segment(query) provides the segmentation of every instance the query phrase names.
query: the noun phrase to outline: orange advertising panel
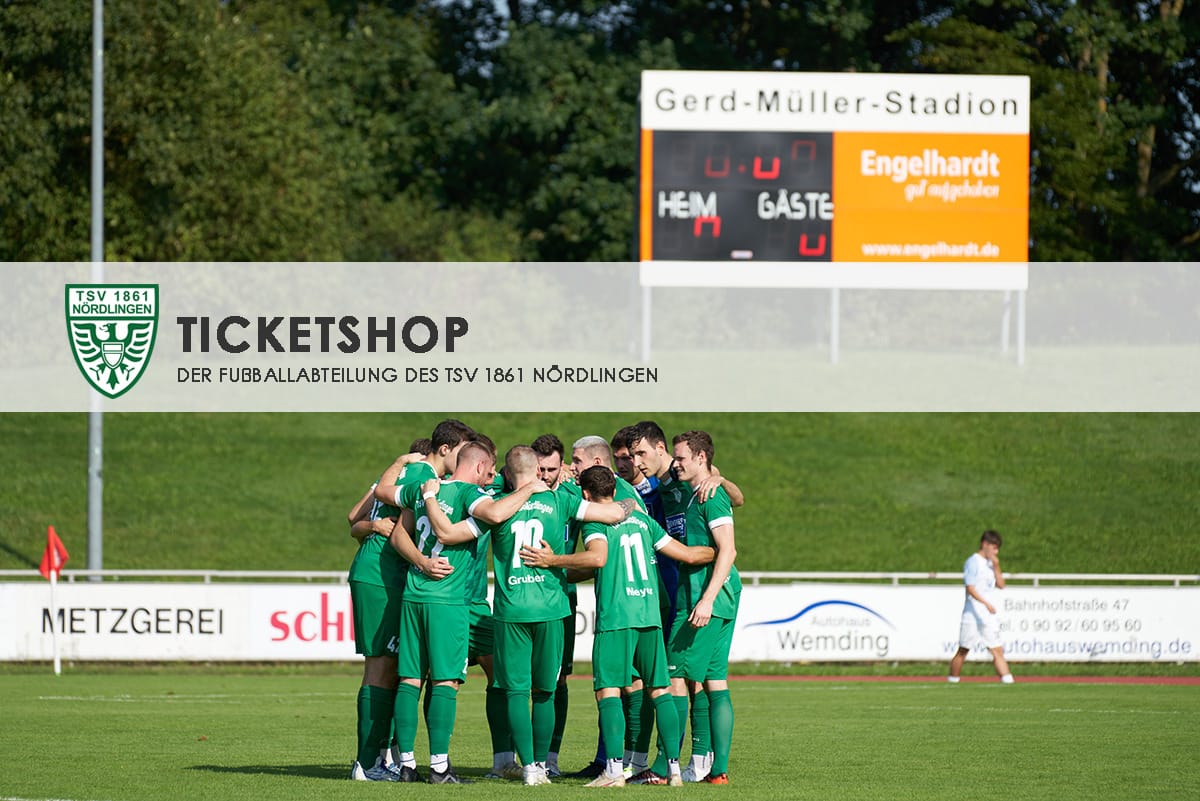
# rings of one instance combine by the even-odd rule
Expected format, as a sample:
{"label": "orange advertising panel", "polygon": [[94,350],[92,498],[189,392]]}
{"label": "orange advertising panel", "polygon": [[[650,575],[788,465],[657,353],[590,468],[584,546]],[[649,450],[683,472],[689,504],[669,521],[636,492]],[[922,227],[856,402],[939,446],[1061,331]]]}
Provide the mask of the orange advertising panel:
{"label": "orange advertising panel", "polygon": [[1024,261],[1028,253],[1028,135],[1014,134],[835,132],[833,176],[836,216],[833,228],[833,260],[841,261]]}

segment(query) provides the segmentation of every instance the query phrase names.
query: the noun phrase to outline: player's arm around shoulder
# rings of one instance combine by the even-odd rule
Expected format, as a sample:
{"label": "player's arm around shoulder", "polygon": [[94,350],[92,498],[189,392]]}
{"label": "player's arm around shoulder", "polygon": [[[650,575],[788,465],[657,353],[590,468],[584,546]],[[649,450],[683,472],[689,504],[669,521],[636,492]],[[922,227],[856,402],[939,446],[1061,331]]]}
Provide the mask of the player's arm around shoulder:
{"label": "player's arm around shoulder", "polygon": [[695,566],[711,563],[715,558],[716,550],[708,546],[687,546],[671,537],[664,532],[662,538],[653,544],[656,551],[680,563]]}
{"label": "player's arm around shoulder", "polygon": [[623,521],[637,508],[636,502],[632,498],[613,502],[597,502],[581,501],[576,517],[587,522],[614,525]]}
{"label": "player's arm around shoulder", "polygon": [[535,493],[550,491],[548,486],[539,479],[515,490],[509,494],[496,499],[484,494],[469,507],[471,516],[488,525],[496,525],[512,518]]}
{"label": "player's arm around shoulder", "polygon": [[520,551],[520,558],[527,567],[546,568],[564,568],[570,570],[588,570],[593,571],[604,566],[607,562],[608,550],[607,536],[601,531],[588,531],[595,524],[590,524],[585,529],[585,546],[583,551],[570,554],[556,553],[551,545],[543,538],[540,542],[540,547],[525,544]]}
{"label": "player's arm around shoulder", "polygon": [[477,539],[480,533],[478,524],[469,516],[453,524],[439,502],[440,482],[436,479],[432,479],[421,485],[425,513],[439,542],[445,545],[456,545]]}
{"label": "player's arm around shoulder", "polygon": [[395,525],[388,538],[391,547],[407,561],[428,577],[437,580],[444,578],[454,571],[448,560],[442,557],[430,558],[421,553],[414,541],[411,533],[415,527],[415,518],[412,509],[402,509],[400,520]]}
{"label": "player's arm around shoulder", "polygon": [[391,519],[371,520],[370,514],[375,502],[373,484],[347,514],[350,527],[350,536],[360,545],[368,537],[374,534],[388,535],[395,520]]}
{"label": "player's arm around shoulder", "polygon": [[728,498],[730,506],[734,508],[743,506],[745,502],[744,494],[736,484],[723,476],[715,465],[712,465],[710,477],[701,482],[696,487],[696,495],[702,502],[711,500],[717,494],[717,490],[722,490]]}
{"label": "player's arm around shoulder", "polygon": [[424,457],[418,453],[409,453],[398,457],[382,474],[373,491],[374,497],[384,503],[399,506],[400,491],[401,487],[398,483],[407,471],[408,466],[423,461]]}

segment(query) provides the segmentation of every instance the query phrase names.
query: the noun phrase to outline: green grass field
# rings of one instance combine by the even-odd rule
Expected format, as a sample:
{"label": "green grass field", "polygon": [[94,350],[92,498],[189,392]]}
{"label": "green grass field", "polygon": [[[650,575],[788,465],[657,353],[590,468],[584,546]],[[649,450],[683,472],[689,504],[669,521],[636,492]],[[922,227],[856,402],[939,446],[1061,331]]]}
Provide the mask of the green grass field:
{"label": "green grass field", "polygon": [[[957,571],[986,526],[1005,533],[1004,566],[1011,572],[1194,572],[1200,564],[1200,541],[1193,532],[1200,501],[1200,420],[1191,415],[675,414],[654,415],[669,433],[698,426],[714,433],[718,465],[745,488],[749,503],[737,513],[739,565],[743,570]],[[944,672],[944,665],[884,664],[770,668],[781,672],[860,673],[912,679],[875,683],[835,679],[818,682],[732,678],[737,719],[730,787],[629,788],[625,792],[825,801],[876,799],[1189,799],[1200,797],[1200,769],[1194,759],[1200,730],[1200,696],[1194,686],[966,683],[953,687],[918,676]],[[45,665],[0,665],[0,801],[190,799],[329,801],[406,793],[516,798],[529,792],[588,796],[579,781],[562,780],[547,792],[492,781],[449,790],[418,786],[406,789],[345,781],[353,750],[358,665],[217,666],[69,664],[59,678]],[[105,416],[105,568],[343,570],[355,550],[346,532],[345,512],[395,454],[444,415],[219,414]],[[86,415],[0,414],[0,568],[36,568],[51,523],[72,551],[69,567],[86,567]],[[568,443],[585,434],[609,435],[644,414],[461,415],[504,447],[552,430]],[[490,766],[480,677],[475,672],[461,696],[452,756],[464,775],[479,776]],[[572,680],[572,710],[562,764],[572,770],[590,759],[595,743],[595,714],[588,681]],[[1195,676],[1199,663],[1183,665],[1021,665],[1016,674]],[[422,733],[416,750],[423,765],[428,756]]]}
{"label": "green grass field", "polygon": [[[1005,534],[1004,565],[1009,572],[1195,572],[1200,562],[1200,539],[1194,536],[1195,512],[1200,506],[1200,417],[1184,414],[775,414],[670,413],[653,415],[668,433],[703,427],[716,438],[716,463],[745,489],[748,504],[737,512],[738,561],[742,570],[957,571],[985,527]],[[417,436],[427,436],[441,414],[110,414],[105,416],[105,568],[343,570],[354,551],[345,523],[346,512],[392,458]],[[81,414],[2,414],[0,418],[0,568],[35,568],[44,548],[46,526],[53,524],[71,552],[70,568],[86,567],[87,417]],[[494,414],[460,415],[505,448],[550,431],[568,442],[593,432],[606,436],[648,414]]]}
{"label": "green grass field", "polygon": [[[628,788],[623,792],[764,800],[856,801],[958,798],[1087,801],[1098,799],[1195,799],[1200,793],[1200,767],[1195,758],[1200,719],[1200,696],[1194,687],[1130,685],[965,683],[954,687],[940,682],[736,681],[732,683],[737,719],[729,787]],[[453,789],[346,782],[353,749],[355,673],[196,668],[53,674],[16,671],[1,675],[0,798],[116,801],[217,799],[267,801],[334,801],[402,794],[416,798],[458,796],[501,800],[539,793],[559,798],[592,795],[579,780],[560,779],[550,790],[528,790],[515,783],[486,781]],[[480,681],[470,681],[461,694],[451,757],[463,774],[476,779],[491,766]],[[574,769],[589,761],[595,741],[595,709],[586,679],[571,680],[572,711],[563,753],[564,768]],[[424,771],[428,756],[422,734],[416,750]]]}

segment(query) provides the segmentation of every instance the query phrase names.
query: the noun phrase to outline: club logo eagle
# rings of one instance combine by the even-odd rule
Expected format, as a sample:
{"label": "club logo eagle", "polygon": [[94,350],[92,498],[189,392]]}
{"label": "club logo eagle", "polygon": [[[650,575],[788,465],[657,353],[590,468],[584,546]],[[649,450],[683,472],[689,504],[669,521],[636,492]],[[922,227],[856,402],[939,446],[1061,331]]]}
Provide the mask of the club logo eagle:
{"label": "club logo eagle", "polygon": [[158,285],[85,285],[66,285],[66,319],[70,345],[80,370],[90,385],[106,397],[115,399],[134,386],[147,368],[156,337],[158,310]]}

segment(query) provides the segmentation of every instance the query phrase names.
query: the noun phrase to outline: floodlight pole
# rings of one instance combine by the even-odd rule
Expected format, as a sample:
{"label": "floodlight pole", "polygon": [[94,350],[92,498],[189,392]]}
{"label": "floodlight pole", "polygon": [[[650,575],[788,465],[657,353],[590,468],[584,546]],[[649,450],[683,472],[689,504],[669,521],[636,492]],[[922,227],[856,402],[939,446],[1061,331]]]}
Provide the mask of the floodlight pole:
{"label": "floodlight pole", "polygon": [[[103,210],[104,206],[103,137],[103,0],[93,0],[93,49],[91,187],[91,283],[102,283],[104,279]],[[103,415],[100,393],[92,389],[90,395],[90,407],[88,419],[88,461],[87,524],[88,528],[87,565],[89,570],[103,570]]]}

